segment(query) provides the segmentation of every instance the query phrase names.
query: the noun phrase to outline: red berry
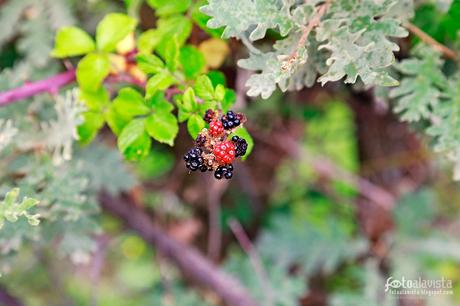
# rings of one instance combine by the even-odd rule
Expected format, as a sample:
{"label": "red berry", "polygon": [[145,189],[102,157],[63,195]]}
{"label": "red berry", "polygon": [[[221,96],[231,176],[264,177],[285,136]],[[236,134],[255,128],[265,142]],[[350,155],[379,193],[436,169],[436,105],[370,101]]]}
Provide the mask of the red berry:
{"label": "red berry", "polygon": [[224,132],[224,128],[221,121],[215,120],[211,122],[210,125],[209,131],[211,135],[215,137],[218,136],[222,135]]}
{"label": "red berry", "polygon": [[225,141],[221,143],[220,143],[215,146],[214,147],[213,152],[215,156],[218,163],[222,165],[226,165],[232,163],[235,157],[235,145],[230,141]]}

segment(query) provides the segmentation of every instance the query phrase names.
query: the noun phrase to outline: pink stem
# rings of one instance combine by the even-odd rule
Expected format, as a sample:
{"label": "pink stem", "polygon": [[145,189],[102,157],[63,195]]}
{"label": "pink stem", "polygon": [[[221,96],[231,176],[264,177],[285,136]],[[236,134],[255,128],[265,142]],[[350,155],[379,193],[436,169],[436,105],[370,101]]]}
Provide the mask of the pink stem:
{"label": "pink stem", "polygon": [[14,102],[18,100],[24,99],[35,95],[41,93],[46,92],[55,93],[59,88],[68,84],[76,80],[75,68],[64,72],[60,73],[49,78],[34,82],[26,83],[22,86],[5,91],[0,93],[0,106],[5,106]]}
{"label": "pink stem", "polygon": [[[62,87],[71,83],[76,80],[76,69],[70,69],[70,70],[60,73],[48,78],[34,82],[27,82],[19,87],[8,90],[4,92],[0,92],[0,107],[5,106],[12,103],[44,92],[55,93]],[[136,79],[128,75],[109,75],[105,80],[106,83],[129,83],[141,87],[145,87],[145,82]]]}

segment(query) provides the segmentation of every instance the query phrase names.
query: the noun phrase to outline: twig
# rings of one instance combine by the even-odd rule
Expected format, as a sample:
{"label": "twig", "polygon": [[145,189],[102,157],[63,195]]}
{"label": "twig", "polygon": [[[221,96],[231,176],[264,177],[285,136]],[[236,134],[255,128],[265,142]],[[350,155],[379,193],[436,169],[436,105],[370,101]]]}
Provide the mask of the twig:
{"label": "twig", "polygon": [[453,60],[458,60],[458,56],[457,53],[446,46],[440,43],[433,38],[422,30],[413,24],[407,21],[404,25],[410,32],[420,38],[420,40],[429,45],[434,49],[442,53],[444,56]]}
{"label": "twig", "polygon": [[289,56],[283,61],[282,68],[283,70],[287,70],[297,59],[299,54],[300,49],[305,46],[306,42],[311,31],[317,26],[318,26],[321,21],[321,19],[324,15],[331,4],[331,0],[327,0],[317,8],[317,10],[308,23],[303,29],[302,34],[295,48]]}
{"label": "twig", "polygon": [[224,302],[230,306],[261,306],[250,295],[244,287],[235,279],[220,270],[196,250],[175,240],[154,224],[146,213],[127,202],[113,197],[106,193],[102,193],[100,197],[100,202],[103,209],[107,212],[120,218],[127,226],[136,231],[143,239],[156,247],[169,261],[173,263],[185,274],[189,276],[199,284],[204,286],[214,291]]}
{"label": "twig", "polygon": [[360,193],[374,203],[386,210],[392,210],[396,200],[392,194],[380,187],[361,177],[347,171],[336,165],[331,161],[323,157],[316,157],[305,148],[300,146],[287,132],[282,134],[276,134],[271,136],[272,140],[268,140],[259,133],[253,131],[252,135],[260,141],[272,146],[276,143],[283,143],[283,146],[277,147],[292,157],[297,159],[301,158],[308,161],[317,173],[327,178],[342,180],[357,187]]}
{"label": "twig", "polygon": [[207,195],[209,220],[208,252],[208,257],[215,262],[218,260],[220,253],[222,241],[222,234],[220,217],[221,213],[220,204],[220,199],[224,191],[228,185],[228,182],[224,181],[218,181],[210,176],[210,184]]}
{"label": "twig", "polygon": [[24,304],[18,298],[14,296],[2,285],[0,285],[0,305],[9,306],[23,306]]}
{"label": "twig", "polygon": [[228,223],[232,231],[239,243],[243,250],[245,251],[249,258],[256,274],[266,294],[266,302],[267,306],[274,306],[273,295],[273,291],[269,283],[269,279],[267,274],[263,266],[262,261],[260,257],[240,223],[236,219],[231,219]]}

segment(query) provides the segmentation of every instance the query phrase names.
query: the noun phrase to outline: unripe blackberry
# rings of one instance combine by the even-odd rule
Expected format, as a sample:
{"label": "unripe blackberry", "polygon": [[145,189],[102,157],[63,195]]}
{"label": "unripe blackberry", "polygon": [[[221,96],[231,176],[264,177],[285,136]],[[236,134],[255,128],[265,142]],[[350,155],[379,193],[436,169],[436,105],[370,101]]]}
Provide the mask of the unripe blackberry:
{"label": "unripe blackberry", "polygon": [[204,161],[201,155],[203,151],[199,148],[191,148],[184,156],[184,160],[186,163],[186,167],[192,171],[196,171],[204,165],[203,163]]}
{"label": "unripe blackberry", "polygon": [[213,119],[215,115],[215,112],[213,110],[209,109],[205,112],[205,115],[203,117],[204,121],[208,123],[210,123]]}
{"label": "unripe blackberry", "polygon": [[213,153],[217,161],[220,165],[225,165],[229,164],[234,161],[235,155],[235,145],[230,141],[225,141],[223,142],[218,144],[214,146],[214,148]]}
{"label": "unripe blackberry", "polygon": [[220,136],[224,133],[224,128],[222,124],[222,122],[215,120],[210,122],[209,133],[213,136],[215,137]]}
{"label": "unripe blackberry", "polygon": [[232,111],[229,111],[225,114],[227,115],[222,116],[221,121],[224,128],[224,129],[229,130],[235,128],[241,124],[241,116],[240,116],[236,114]]}

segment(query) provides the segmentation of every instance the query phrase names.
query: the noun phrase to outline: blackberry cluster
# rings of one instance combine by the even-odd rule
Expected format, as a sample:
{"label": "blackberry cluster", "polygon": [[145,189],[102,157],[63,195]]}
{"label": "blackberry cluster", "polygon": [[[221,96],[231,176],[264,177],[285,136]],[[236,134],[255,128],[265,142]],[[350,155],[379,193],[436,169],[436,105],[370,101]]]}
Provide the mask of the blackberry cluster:
{"label": "blackberry cluster", "polygon": [[184,159],[186,163],[186,167],[192,171],[196,171],[196,170],[200,169],[202,172],[207,171],[207,167],[204,163],[204,161],[201,155],[203,151],[199,148],[192,148],[184,155]]}
{"label": "blackberry cluster", "polygon": [[231,179],[233,175],[233,169],[234,169],[232,164],[231,164],[224,166],[220,166],[216,169],[214,173],[214,177],[219,180],[223,178],[227,179]]}
{"label": "blackberry cluster", "polygon": [[238,114],[236,114],[232,111],[228,111],[226,114],[221,117],[221,121],[223,126],[225,130],[229,130],[238,127],[241,123],[241,116]]}
{"label": "blackberry cluster", "polygon": [[203,117],[204,121],[208,123],[210,123],[213,119],[215,115],[215,112],[213,110],[209,109],[205,112],[205,115]]}
{"label": "blackberry cluster", "polygon": [[208,109],[203,117],[204,121],[209,123],[209,127],[203,128],[195,140],[194,147],[187,152],[184,156],[185,163],[187,168],[192,171],[200,170],[202,172],[213,171],[215,179],[232,179],[234,169],[232,164],[236,158],[245,155],[248,147],[246,140],[237,136],[230,137],[237,127],[243,125],[246,121],[244,114],[231,111],[224,113],[220,110],[216,110]]}
{"label": "blackberry cluster", "polygon": [[245,156],[248,146],[248,144],[246,140],[237,136],[233,136],[232,139],[233,144],[234,142],[235,148],[235,157]]}

